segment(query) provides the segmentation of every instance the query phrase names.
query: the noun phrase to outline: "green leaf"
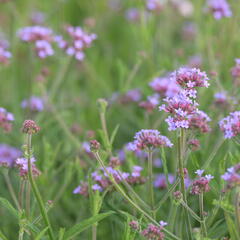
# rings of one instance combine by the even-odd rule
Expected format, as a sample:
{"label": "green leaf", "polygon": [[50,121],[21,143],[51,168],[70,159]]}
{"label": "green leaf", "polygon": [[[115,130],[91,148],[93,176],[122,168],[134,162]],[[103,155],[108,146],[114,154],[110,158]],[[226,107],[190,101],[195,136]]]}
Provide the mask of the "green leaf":
{"label": "green leaf", "polygon": [[66,240],[70,239],[74,237],[83,231],[88,228],[92,225],[111,215],[115,212],[111,211],[110,211],[105,213],[99,214],[88,219],[81,221],[83,222],[78,223],[68,230],[66,232],[64,235],[64,240]]}
{"label": "green leaf", "polygon": [[8,239],[0,230],[0,240],[8,240]]}
{"label": "green leaf", "polygon": [[111,135],[110,140],[111,146],[113,144],[114,140],[119,129],[120,125],[118,124],[113,131]]}
{"label": "green leaf", "polygon": [[48,227],[44,228],[36,237],[35,240],[41,240],[41,239],[45,234],[48,229]]}
{"label": "green leaf", "polygon": [[18,219],[19,217],[18,211],[17,211],[7,199],[3,198],[0,197],[0,204],[9,211],[12,215]]}
{"label": "green leaf", "polygon": [[65,228],[60,228],[58,238],[58,240],[63,240],[64,238]]}

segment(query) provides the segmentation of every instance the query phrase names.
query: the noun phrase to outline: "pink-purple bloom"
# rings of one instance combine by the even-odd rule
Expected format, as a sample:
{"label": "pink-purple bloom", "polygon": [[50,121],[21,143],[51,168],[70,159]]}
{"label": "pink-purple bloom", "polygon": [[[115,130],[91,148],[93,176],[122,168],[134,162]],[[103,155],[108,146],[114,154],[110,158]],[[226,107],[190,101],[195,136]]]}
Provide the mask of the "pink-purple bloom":
{"label": "pink-purple bloom", "polygon": [[164,1],[162,0],[146,0],[146,6],[147,10],[151,11],[158,12],[162,10],[164,6]]}
{"label": "pink-purple bloom", "polygon": [[[26,158],[18,158],[17,160],[16,158],[15,164],[19,169],[19,173],[21,177],[26,178],[28,174],[28,159]],[[31,167],[32,169],[32,173],[34,177],[35,177],[39,176],[41,172],[38,170],[35,164],[36,161],[34,157],[33,156],[30,160]]]}
{"label": "pink-purple bloom", "polygon": [[219,20],[220,19],[224,17],[230,17],[232,16],[232,12],[228,3],[227,0],[207,0],[207,4],[208,8],[212,13],[215,19]]}
{"label": "pink-purple bloom", "polygon": [[74,56],[78,61],[82,61],[85,57],[84,49],[85,51],[85,49],[90,47],[93,41],[97,38],[97,34],[90,34],[84,31],[81,27],[77,26],[78,27],[69,26],[65,28],[69,38],[69,40],[65,40],[62,36],[57,36],[55,37],[55,41],[57,42],[59,47],[65,51],[67,55]]}
{"label": "pink-purple bloom", "polygon": [[1,128],[6,132],[10,132],[12,129],[12,123],[14,120],[14,115],[11,113],[9,111],[8,113],[6,109],[0,107],[0,128]]}
{"label": "pink-purple bloom", "polygon": [[12,55],[10,51],[7,50],[9,46],[9,43],[5,40],[0,40],[0,63],[7,64]]}
{"label": "pink-purple bloom", "polygon": [[42,98],[34,96],[32,96],[28,99],[26,99],[22,101],[21,106],[21,107],[25,109],[29,109],[31,111],[36,112],[40,112],[44,110],[44,102]]}
{"label": "pink-purple bloom", "polygon": [[22,28],[18,31],[18,35],[21,40],[25,42],[29,42],[34,43],[36,52],[38,57],[43,59],[44,58],[45,58],[54,54],[54,51],[52,47],[52,43],[54,40],[54,34],[52,30],[52,29],[46,27],[40,26],[30,26]]}
{"label": "pink-purple bloom", "polygon": [[15,160],[21,156],[22,154],[20,150],[16,148],[6,144],[0,144],[0,166],[13,167],[15,163]]}
{"label": "pink-purple bloom", "polygon": [[170,147],[174,146],[173,145],[169,139],[165,136],[159,134],[161,133],[157,130],[148,129],[144,129],[138,132],[137,132],[134,138],[135,139],[133,143],[133,150],[139,149],[142,150],[148,148]]}
{"label": "pink-purple bloom", "polygon": [[191,192],[193,195],[197,195],[210,191],[210,187],[209,184],[210,182],[214,177],[211,175],[210,174],[203,176],[204,170],[200,170],[200,169],[195,172],[197,175],[198,176],[196,180],[193,181],[192,185]]}
{"label": "pink-purple bloom", "polygon": [[238,164],[236,165],[231,167],[227,169],[227,170],[221,177],[227,184],[227,189],[231,189],[235,187],[235,186],[239,186],[240,184],[240,164]]}
{"label": "pink-purple bloom", "polygon": [[[167,180],[165,174],[158,174],[156,177],[155,181],[154,182],[154,186],[155,188],[164,189],[167,187]],[[173,184],[175,180],[175,176],[171,174],[168,175],[168,180],[170,184]]]}
{"label": "pink-purple bloom", "polygon": [[224,137],[227,139],[233,138],[233,137],[237,136],[240,132],[240,111],[234,111],[236,112],[231,112],[228,116],[222,119],[219,123],[220,130],[224,133]]}
{"label": "pink-purple bloom", "polygon": [[165,227],[161,225],[159,226],[157,226],[152,224],[148,224],[147,228],[143,229],[143,232],[142,230],[141,235],[145,237],[146,239],[151,240],[164,240],[165,235],[164,234],[162,231],[162,229]]}
{"label": "pink-purple bloom", "polygon": [[171,78],[168,76],[164,77],[158,77],[153,79],[149,84],[152,89],[156,92],[160,94],[161,97],[172,97],[180,91],[180,87],[173,78]]}

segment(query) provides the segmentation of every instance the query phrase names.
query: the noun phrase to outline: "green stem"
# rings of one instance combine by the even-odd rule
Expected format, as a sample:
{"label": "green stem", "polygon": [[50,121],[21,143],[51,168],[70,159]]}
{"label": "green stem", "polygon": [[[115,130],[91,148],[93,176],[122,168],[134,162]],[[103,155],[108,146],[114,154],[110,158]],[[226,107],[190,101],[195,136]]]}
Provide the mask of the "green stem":
{"label": "green stem", "polygon": [[[100,165],[104,170],[107,174],[109,178],[118,192],[134,207],[142,214],[152,222],[158,226],[160,226],[160,224],[143,210],[142,209],[141,207],[140,207],[132,201],[120,186],[120,185],[117,184],[115,180],[112,176],[108,171],[105,166],[98,152],[95,152],[94,154],[96,159],[97,159]],[[181,239],[179,238],[170,232],[165,228],[162,230],[174,239],[179,240]]]}
{"label": "green stem", "polygon": [[106,120],[105,116],[105,112],[100,112],[100,117],[102,129],[106,138],[107,144],[107,150],[110,157],[112,154],[111,148],[111,144],[107,128]]}
{"label": "green stem", "polygon": [[27,150],[28,168],[28,176],[34,195],[39,205],[40,211],[43,218],[43,220],[45,224],[48,228],[48,232],[49,238],[50,240],[54,240],[54,237],[51,225],[45,208],[41,195],[35,182],[33,176],[32,172],[31,155],[31,134],[27,134]]}
{"label": "green stem", "polygon": [[29,218],[30,218],[31,201],[31,188],[29,180],[27,183],[26,194],[26,213]]}
{"label": "green stem", "polygon": [[[184,129],[181,129],[180,131],[180,135],[178,138],[178,164],[180,179],[180,189],[183,196],[183,200],[187,205],[187,196],[186,192],[184,178],[185,180],[184,172],[184,168],[185,142],[185,134]],[[192,229],[189,214],[186,208],[184,208],[184,214],[186,218],[186,228],[188,239],[192,240]]]}
{"label": "green stem", "polygon": [[203,197],[203,193],[200,193],[199,198],[199,204],[200,212],[201,224],[200,222],[201,226],[201,235],[202,239],[207,236],[206,225],[205,226],[204,211]]}
{"label": "green stem", "polygon": [[236,188],[235,199],[235,207],[236,223],[237,227],[239,234],[240,232],[240,188],[238,187]]}
{"label": "green stem", "polygon": [[3,171],[5,172],[3,173],[5,181],[7,185],[7,187],[12,198],[18,210],[22,209],[21,208],[16,196],[14,189],[12,185],[11,179],[9,178],[8,171],[7,172]]}
{"label": "green stem", "polygon": [[94,224],[92,227],[92,240],[97,240],[97,224]]}
{"label": "green stem", "polygon": [[148,187],[147,191],[149,194],[149,200],[152,212],[152,215],[155,220],[156,218],[156,214],[154,209],[155,205],[154,198],[153,181],[153,151],[152,149],[148,149],[148,178],[149,176],[148,182],[147,189]]}

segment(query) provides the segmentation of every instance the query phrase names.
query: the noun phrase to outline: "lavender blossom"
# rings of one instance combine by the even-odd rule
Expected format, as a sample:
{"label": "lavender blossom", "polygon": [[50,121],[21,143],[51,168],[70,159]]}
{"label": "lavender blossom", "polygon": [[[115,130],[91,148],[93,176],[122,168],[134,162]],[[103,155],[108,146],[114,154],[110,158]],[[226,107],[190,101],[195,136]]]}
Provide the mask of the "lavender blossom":
{"label": "lavender blossom", "polygon": [[236,112],[231,112],[228,116],[222,119],[219,123],[220,130],[224,133],[224,135],[225,139],[229,139],[234,137],[238,135],[240,132],[240,111],[234,111]]}
{"label": "lavender blossom", "polygon": [[44,102],[42,98],[34,96],[32,96],[28,99],[26,99],[22,101],[21,106],[21,107],[25,109],[29,109],[30,111],[37,112],[42,112],[44,109]]}
{"label": "lavender blossom", "polygon": [[15,163],[15,160],[20,157],[22,153],[21,152],[20,150],[14,147],[10,146],[6,144],[0,144],[0,166],[13,167]]}
{"label": "lavender blossom", "polygon": [[224,17],[230,17],[232,16],[232,12],[228,3],[226,0],[207,0],[207,4],[208,8],[212,13],[215,19],[218,20]]}

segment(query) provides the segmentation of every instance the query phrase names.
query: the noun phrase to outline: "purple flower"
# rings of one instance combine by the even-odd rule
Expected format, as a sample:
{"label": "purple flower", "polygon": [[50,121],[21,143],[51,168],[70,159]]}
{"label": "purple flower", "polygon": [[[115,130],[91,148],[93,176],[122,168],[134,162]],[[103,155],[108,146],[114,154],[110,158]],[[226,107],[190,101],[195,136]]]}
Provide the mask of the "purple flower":
{"label": "purple flower", "polygon": [[103,190],[100,185],[96,184],[92,185],[92,190],[97,191],[102,191]]}
{"label": "purple flower", "polygon": [[1,128],[6,132],[10,132],[12,129],[12,123],[14,120],[14,115],[11,113],[9,111],[8,113],[6,109],[0,107],[0,128]]}
{"label": "purple flower", "polygon": [[42,98],[34,96],[33,96],[28,99],[23,100],[21,104],[21,107],[25,109],[27,108],[28,109],[34,112],[40,112],[44,110],[44,102]]}
{"label": "purple flower", "polygon": [[228,116],[224,118],[219,122],[220,130],[224,133],[224,137],[227,139],[237,136],[240,132],[240,111],[236,111],[231,113],[230,112],[229,116]]}
{"label": "purple flower", "polygon": [[157,130],[155,130],[149,129],[151,130],[145,129],[136,133],[136,136],[135,134],[133,145],[135,145],[136,149],[138,149],[142,150],[148,148],[168,147],[172,147],[173,145],[169,139],[165,136],[159,134],[161,133]]}
{"label": "purple flower", "polygon": [[201,169],[195,171],[195,172],[200,178],[204,172],[204,170],[199,170]]}
{"label": "purple flower", "polygon": [[214,177],[211,175],[210,174],[203,176],[202,175],[204,171],[205,170],[198,170],[195,172],[198,176],[198,178],[197,179],[193,181],[192,186],[191,193],[195,195],[200,195],[198,194],[204,193],[210,191],[210,187],[209,184],[210,182]]}
{"label": "purple flower", "polygon": [[90,47],[93,41],[97,38],[97,34],[90,34],[84,31],[81,27],[77,26],[78,27],[69,26],[67,28],[66,26],[66,31],[69,37],[69,41],[65,40],[64,40],[62,36],[59,36],[55,37],[55,41],[56,41],[59,47],[59,48],[64,49],[67,55],[74,56],[78,61],[82,61],[85,57],[84,50],[85,49]]}
{"label": "purple flower", "polygon": [[[156,188],[165,189],[167,186],[167,180],[165,175],[163,174],[158,174],[156,177],[155,181],[154,182],[154,187]],[[170,174],[168,176],[168,180],[170,184],[173,184],[175,180],[175,179],[174,175]]]}
{"label": "purple flower", "polygon": [[132,22],[138,22],[140,20],[141,16],[140,11],[136,8],[129,8],[125,13],[125,15],[126,19]]}
{"label": "purple flower", "polygon": [[51,43],[53,42],[55,37],[52,30],[49,28],[41,26],[29,26],[21,29],[17,33],[20,39],[25,42],[30,42],[35,43],[35,49],[38,57],[41,58],[45,58],[54,54]]}
{"label": "purple flower", "polygon": [[7,44],[4,42],[3,41],[1,45],[1,41],[0,43],[0,63],[7,64],[8,64],[10,57],[11,59],[12,54],[7,50],[8,46],[8,42]]}
{"label": "purple flower", "polygon": [[139,106],[147,110],[147,112],[151,112],[156,108],[159,103],[159,95],[157,94],[155,94],[151,96],[148,96],[146,101],[143,101],[139,103]]}
{"label": "purple flower", "polygon": [[159,223],[162,227],[164,227],[168,225],[168,223],[161,220]]}
{"label": "purple flower", "polygon": [[167,77],[162,77],[154,78],[149,84],[151,88],[155,91],[161,95],[159,96],[166,97],[172,97],[177,93],[180,91],[180,87],[173,78],[166,76]]}
{"label": "purple flower", "polygon": [[207,0],[207,4],[209,9],[213,14],[214,18],[218,20],[224,17],[230,17],[232,16],[232,12],[227,1],[225,0]]}
{"label": "purple flower", "polygon": [[162,10],[164,6],[164,2],[161,0],[146,0],[146,6],[147,10],[152,11],[158,12]]}
{"label": "purple flower", "polygon": [[12,167],[14,164],[16,159],[20,157],[22,153],[21,152],[19,149],[13,147],[6,144],[0,144],[0,165],[6,166],[8,167]]}
{"label": "purple flower", "polygon": [[230,189],[240,185],[240,164],[238,164],[234,166],[227,169],[227,170],[221,177],[225,182],[226,180],[227,185],[227,189]]}
{"label": "purple flower", "polygon": [[160,230],[162,230],[164,226],[156,226],[152,224],[149,224],[146,229],[144,229],[141,233],[145,238],[150,240],[153,239],[159,240],[163,240],[165,236],[164,233]]}

